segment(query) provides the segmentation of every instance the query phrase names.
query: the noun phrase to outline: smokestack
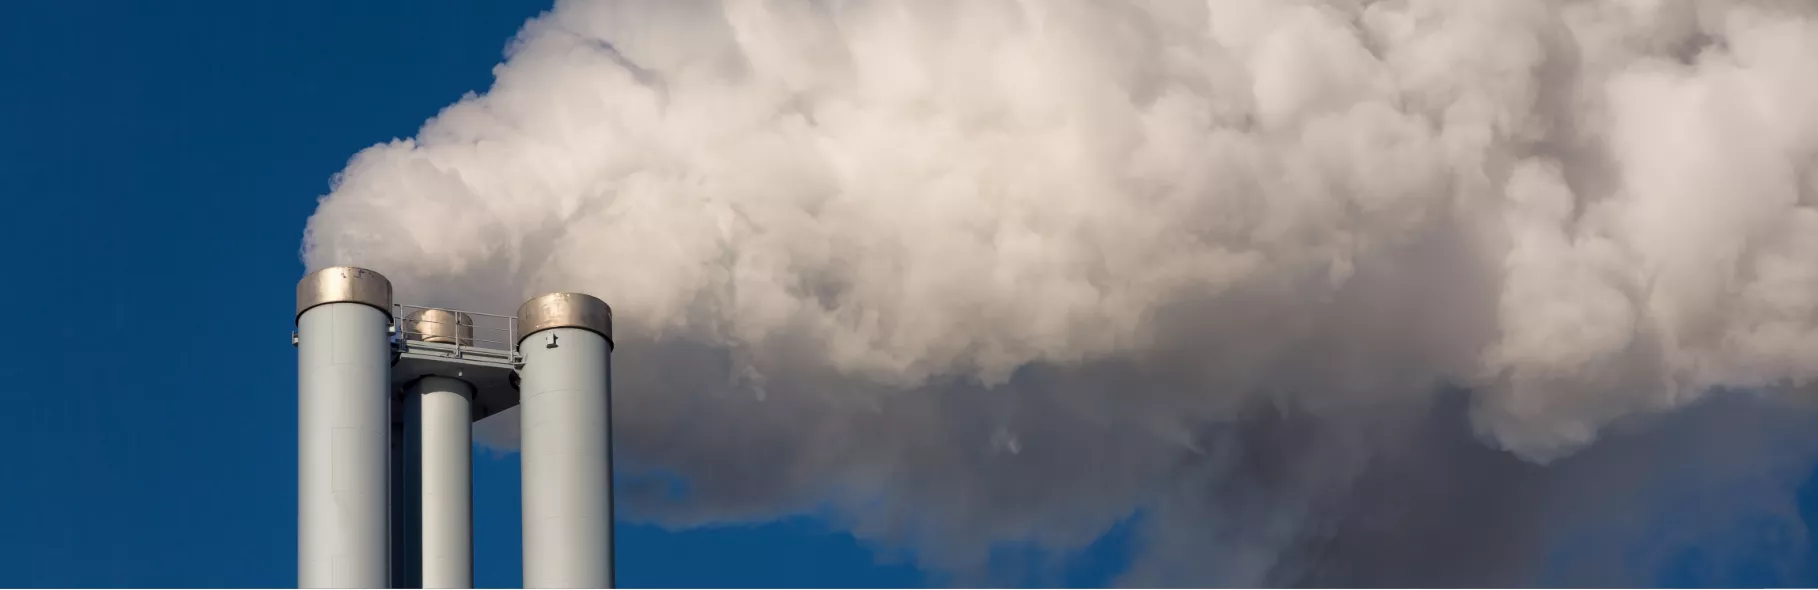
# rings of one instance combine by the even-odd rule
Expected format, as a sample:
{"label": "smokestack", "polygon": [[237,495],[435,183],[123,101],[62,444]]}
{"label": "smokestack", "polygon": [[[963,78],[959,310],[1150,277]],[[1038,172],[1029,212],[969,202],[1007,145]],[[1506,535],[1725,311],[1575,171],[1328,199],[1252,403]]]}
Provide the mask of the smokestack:
{"label": "smokestack", "polygon": [[517,313],[520,329],[519,345],[523,360],[520,389],[523,551],[523,581],[525,588],[604,588],[612,586],[610,431],[610,398],[611,310],[603,300],[580,293],[554,293],[533,298],[522,305]]}
{"label": "smokestack", "polygon": [[380,588],[389,585],[388,441],[391,385],[389,332],[392,291],[390,281],[376,272],[356,267],[328,267],[304,277],[297,285],[296,345],[299,352],[298,401],[298,586],[302,588]]}
{"label": "smokestack", "polygon": [[[411,531],[421,540],[413,554],[421,562],[406,567],[421,567],[413,585],[425,588],[472,588],[472,481],[471,458],[474,385],[461,377],[466,371],[445,367],[443,371],[452,375],[425,375],[405,385],[403,393],[408,414],[405,433],[415,452],[408,454],[417,467],[411,474],[418,485],[407,491],[417,513]],[[415,309],[405,314],[404,335],[407,340],[470,347],[474,345],[473,318],[465,313],[439,309]]]}
{"label": "smokestack", "polygon": [[418,381],[408,395],[416,401],[420,423],[421,524],[422,588],[473,588],[472,571],[471,433],[473,386],[464,380],[430,375]]}

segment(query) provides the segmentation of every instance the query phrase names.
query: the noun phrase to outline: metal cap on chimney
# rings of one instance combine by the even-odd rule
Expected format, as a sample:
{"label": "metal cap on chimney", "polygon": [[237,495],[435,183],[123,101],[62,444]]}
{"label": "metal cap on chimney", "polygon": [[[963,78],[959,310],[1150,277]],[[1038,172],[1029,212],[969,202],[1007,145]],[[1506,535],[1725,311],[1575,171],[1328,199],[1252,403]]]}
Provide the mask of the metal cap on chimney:
{"label": "metal cap on chimney", "polygon": [[408,339],[434,343],[455,344],[463,346],[473,346],[473,319],[469,314],[440,309],[429,308],[416,310],[405,313],[405,334]]}
{"label": "metal cap on chimney", "polygon": [[351,302],[363,304],[377,308],[389,316],[392,312],[392,287],[388,279],[372,270],[348,266],[335,266],[321,269],[306,276],[297,283],[296,317],[300,317],[305,311],[316,306],[330,303]]}
{"label": "metal cap on chimney", "polygon": [[550,329],[567,327],[585,329],[599,334],[606,339],[608,346],[612,346],[612,310],[603,300],[581,293],[551,293],[532,298],[524,303],[517,312],[519,342],[537,332]]}

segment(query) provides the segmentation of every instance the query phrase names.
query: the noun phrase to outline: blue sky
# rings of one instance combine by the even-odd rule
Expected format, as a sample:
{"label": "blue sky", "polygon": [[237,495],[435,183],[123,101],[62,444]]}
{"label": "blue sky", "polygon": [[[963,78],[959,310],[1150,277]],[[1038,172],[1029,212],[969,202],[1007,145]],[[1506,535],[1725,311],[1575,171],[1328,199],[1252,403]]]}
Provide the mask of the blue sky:
{"label": "blue sky", "polygon": [[[363,146],[413,133],[422,121],[466,92],[485,90],[504,43],[544,2],[470,2],[455,10],[431,1],[189,2],[64,1],[11,3],[0,33],[0,171],[5,331],[0,333],[0,442],[12,451],[0,463],[0,586],[193,586],[282,587],[295,585],[295,353],[287,342],[301,228],[333,173]],[[622,522],[617,529],[619,580],[622,586],[915,586],[944,583],[805,516],[770,525],[675,532]],[[515,455],[476,453],[476,575],[482,587],[519,584],[518,465]],[[1125,526],[1034,584],[1103,585],[1127,564],[1132,527]],[[1714,578],[1696,551],[1659,579],[1671,585],[1817,583],[1764,577],[1745,567]],[[1052,556],[1008,548],[997,559],[1011,569]]]}

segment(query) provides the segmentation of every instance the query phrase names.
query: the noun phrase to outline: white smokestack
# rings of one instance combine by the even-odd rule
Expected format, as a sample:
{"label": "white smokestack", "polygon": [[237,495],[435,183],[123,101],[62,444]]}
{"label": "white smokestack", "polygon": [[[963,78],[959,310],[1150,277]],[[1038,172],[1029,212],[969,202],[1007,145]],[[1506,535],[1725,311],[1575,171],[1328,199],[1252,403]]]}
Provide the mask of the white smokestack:
{"label": "white smokestack", "polygon": [[357,267],[333,267],[318,270],[298,281],[294,343],[298,350],[298,588],[381,587],[391,583],[391,513],[388,482],[390,413],[389,329],[392,304],[391,284],[380,274]]}
{"label": "white smokestack", "polygon": [[[1230,448],[1273,448],[1298,465],[1334,464],[1296,490],[1344,489],[1376,455],[1407,452],[1442,387],[1469,389],[1468,423],[1490,446],[1542,463],[1582,450],[1613,422],[1685,406],[1716,387],[1801,389],[1818,374],[1818,108],[1818,4],[1766,1],[1468,2],[1425,0],[662,2],[565,2],[525,27],[490,92],[451,105],[417,134],[357,154],[310,221],[303,251],[309,265],[366,264],[411,292],[472,294],[473,300],[425,303],[469,309],[510,309],[531,294],[572,289],[610,300],[617,316],[616,435],[625,457],[690,477],[691,503],[627,499],[669,523],[764,517],[832,502],[845,507],[859,533],[898,540],[943,538],[922,548],[928,561],[965,566],[995,538],[1077,546],[1135,510],[1219,518],[1218,510],[1157,497],[1208,497],[1235,473],[1183,464],[1243,465]],[[1260,577],[1305,528],[1300,510],[1205,542],[1251,541]],[[1256,407],[1278,408],[1322,433],[1249,426]]]}

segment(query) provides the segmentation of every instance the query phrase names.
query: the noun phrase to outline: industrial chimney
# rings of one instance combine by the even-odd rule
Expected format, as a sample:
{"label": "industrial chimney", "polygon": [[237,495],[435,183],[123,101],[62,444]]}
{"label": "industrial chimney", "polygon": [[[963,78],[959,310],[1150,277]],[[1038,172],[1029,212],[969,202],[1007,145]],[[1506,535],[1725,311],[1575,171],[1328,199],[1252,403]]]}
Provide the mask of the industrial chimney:
{"label": "industrial chimney", "polygon": [[393,291],[388,280],[375,272],[354,267],[332,267],[308,275],[297,285],[296,330],[293,340],[299,355],[298,394],[298,583],[300,587],[386,587],[390,583],[388,477],[391,371],[390,329]]}
{"label": "industrial chimney", "polygon": [[395,304],[389,280],[368,269],[335,266],[312,273],[299,281],[294,345],[299,349],[299,588],[472,588],[472,423],[519,404],[521,389],[524,583],[527,588],[604,588],[612,585],[610,438],[611,310],[604,301],[581,293],[553,293],[528,300],[515,317]]}
{"label": "industrial chimney", "polygon": [[517,315],[524,332],[519,346],[524,358],[521,387],[521,446],[524,585],[539,588],[601,588],[611,586],[610,399],[611,310],[602,300],[579,293],[555,293],[531,299],[520,307]]}

